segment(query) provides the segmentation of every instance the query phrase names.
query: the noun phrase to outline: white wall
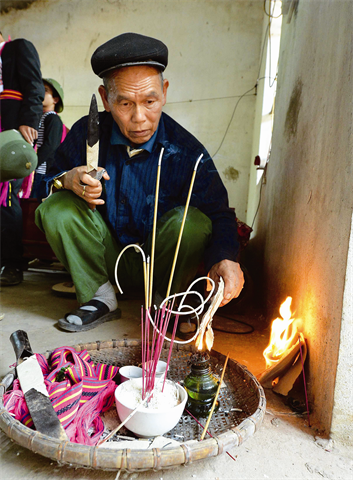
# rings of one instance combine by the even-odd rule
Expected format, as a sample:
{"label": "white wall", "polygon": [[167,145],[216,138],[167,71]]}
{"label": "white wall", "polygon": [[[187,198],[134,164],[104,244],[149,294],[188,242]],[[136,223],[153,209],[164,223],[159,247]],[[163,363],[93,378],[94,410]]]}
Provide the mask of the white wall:
{"label": "white wall", "polygon": [[[1,16],[2,30],[5,36],[11,34],[12,38],[23,37],[33,41],[40,55],[43,75],[57,79],[63,85],[65,96],[65,109],[61,117],[68,126],[87,113],[92,93],[96,93],[101,80],[93,74],[90,64],[91,55],[98,46],[120,33],[133,31],[158,38],[166,43],[170,51],[169,64],[164,76],[170,81],[166,111],[197,137],[213,155],[218,148],[232,115],[234,107],[240,95],[255,85],[260,54],[263,12],[263,0],[250,2],[241,0],[72,0],[37,0],[27,10],[13,11]],[[229,192],[230,203],[241,220],[245,220],[247,201],[255,99],[254,94],[241,101],[222,147],[214,160]]]}
{"label": "white wall", "polygon": [[[267,181],[263,188],[255,241],[257,249],[263,255],[267,304],[270,312],[277,316],[279,304],[289,295],[293,297],[293,309],[301,320],[309,351],[307,380],[314,427],[328,434],[331,429],[332,412],[335,398],[334,411],[345,411],[348,403],[338,394],[334,397],[342,320],[346,333],[353,318],[344,317],[352,309],[343,309],[343,303],[353,202],[353,139],[352,135],[353,59],[352,27],[353,21],[352,2],[344,0],[330,0],[320,1],[300,0],[297,11],[289,24],[284,16],[279,65],[279,73],[271,157],[267,168]],[[349,362],[345,371],[345,359],[352,357],[345,349],[351,348],[342,333],[342,344],[340,373],[351,386]],[[336,437],[346,441],[345,431],[337,416],[334,425]],[[352,396],[346,419],[349,423],[352,402]],[[340,389],[344,387],[340,377]]]}
{"label": "white wall", "polygon": [[350,241],[348,254],[343,303],[340,342],[339,355],[335,387],[333,415],[332,422],[331,431],[333,438],[338,440],[343,443],[349,445],[353,445],[353,433],[352,429],[353,421],[353,390],[352,386],[353,378],[353,350],[352,346],[353,332],[353,215],[351,225]]}

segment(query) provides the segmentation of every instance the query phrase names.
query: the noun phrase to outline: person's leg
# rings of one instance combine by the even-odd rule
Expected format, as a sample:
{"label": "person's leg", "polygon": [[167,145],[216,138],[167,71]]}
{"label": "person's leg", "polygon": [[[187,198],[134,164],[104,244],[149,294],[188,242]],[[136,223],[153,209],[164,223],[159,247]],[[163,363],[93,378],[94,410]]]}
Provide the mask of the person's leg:
{"label": "person's leg", "polygon": [[[36,224],[46,235],[48,241],[57,257],[70,273],[75,287],[78,302],[86,304],[71,314],[66,315],[64,320],[59,322],[60,326],[70,331],[85,330],[98,325],[111,312],[116,311],[117,305],[115,293],[109,279],[113,280],[113,273],[116,258],[121,251],[122,247],[116,243],[99,212],[90,210],[86,202],[71,192],[66,191],[53,194],[36,209]],[[123,278],[126,279],[129,273],[128,262],[128,255],[123,258],[119,269]]]}
{"label": "person's leg", "polygon": [[[86,202],[69,191],[63,191],[52,195],[41,204],[35,212],[37,225],[46,235],[48,241],[57,257],[69,272],[75,285],[78,302],[83,303],[92,299],[98,288],[114,278],[114,271],[115,261],[122,248],[114,239],[99,212],[90,210]],[[119,269],[124,284],[129,271],[127,267],[129,253],[123,256]]]}
{"label": "person's leg", "polygon": [[0,282],[1,286],[10,286],[18,284],[22,281],[23,275],[22,271],[23,269],[22,221],[22,211],[19,200],[17,195],[22,184],[23,178],[9,182],[9,192],[6,206],[1,206],[1,275]]}
{"label": "person's leg", "polygon": [[63,191],[52,195],[48,198],[36,209],[35,216],[36,225],[43,231],[56,256],[69,272],[75,285],[78,303],[83,303],[92,299],[97,289],[108,281],[104,255],[104,242],[106,226],[98,212],[92,212],[86,203],[70,191]]}

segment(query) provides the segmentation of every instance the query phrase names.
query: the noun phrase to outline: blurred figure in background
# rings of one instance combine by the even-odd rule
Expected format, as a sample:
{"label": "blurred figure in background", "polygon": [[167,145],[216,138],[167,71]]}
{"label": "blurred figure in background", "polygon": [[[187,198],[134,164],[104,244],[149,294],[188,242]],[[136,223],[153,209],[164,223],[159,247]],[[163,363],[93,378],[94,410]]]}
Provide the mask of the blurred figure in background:
{"label": "blurred figure in background", "polygon": [[48,169],[49,169],[54,158],[54,154],[57,148],[66,136],[67,130],[58,114],[62,112],[64,107],[64,94],[61,85],[55,80],[51,78],[44,78],[43,82],[45,90],[45,95],[43,103],[43,113],[39,125],[37,145],[38,162],[38,166],[35,172],[33,184],[31,193],[31,197],[41,200],[46,196],[46,185],[42,180]]}
{"label": "blurred figure in background", "polygon": [[[16,39],[6,43],[0,31],[0,89],[1,131],[15,129],[19,130],[25,140],[32,146],[38,136],[38,128],[43,109],[44,89],[41,73],[39,56],[33,44],[25,39]],[[22,215],[22,210],[19,202],[18,195],[23,182],[23,177],[0,184],[1,226],[1,264],[0,287],[18,285],[23,279]]]}

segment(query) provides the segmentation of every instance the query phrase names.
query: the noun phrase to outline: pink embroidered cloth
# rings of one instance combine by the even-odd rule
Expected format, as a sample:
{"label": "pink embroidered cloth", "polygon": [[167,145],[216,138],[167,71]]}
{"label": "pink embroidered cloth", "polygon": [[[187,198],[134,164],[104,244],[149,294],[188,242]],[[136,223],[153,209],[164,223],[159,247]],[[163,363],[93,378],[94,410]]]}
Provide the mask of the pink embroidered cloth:
{"label": "pink embroidered cloth", "polygon": [[[42,354],[35,354],[42,370],[46,387],[53,406],[71,442],[84,444],[92,446],[97,444],[104,430],[104,425],[100,415],[111,407],[114,401],[115,382],[112,380],[118,371],[118,367],[102,364],[94,365],[87,351],[78,352],[70,347],[62,347],[53,351],[48,362]],[[26,426],[34,428],[33,422],[30,416],[25,399],[18,380],[16,379],[13,384],[13,390],[4,395],[4,405],[9,413]]]}

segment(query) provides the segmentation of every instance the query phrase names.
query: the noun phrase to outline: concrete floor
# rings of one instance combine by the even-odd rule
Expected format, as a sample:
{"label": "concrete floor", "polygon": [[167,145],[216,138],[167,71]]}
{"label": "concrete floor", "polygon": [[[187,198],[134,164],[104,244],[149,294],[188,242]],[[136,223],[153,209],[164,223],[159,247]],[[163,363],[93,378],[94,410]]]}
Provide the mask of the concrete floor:
{"label": "concrete floor", "polygon": [[[1,459],[0,478],[5,480],[56,479],[146,479],[181,480],[192,478],[207,480],[226,480],[230,479],[253,480],[312,479],[353,480],[353,452],[340,445],[315,437],[315,432],[308,428],[306,419],[294,415],[282,399],[266,389],[267,409],[264,422],[258,432],[239,447],[234,447],[230,453],[236,461],[225,454],[193,464],[162,471],[137,473],[111,472],[68,468],[13,443],[4,433],[0,431]],[[4,376],[10,369],[15,360],[9,337],[12,332],[18,329],[27,330],[34,352],[44,352],[61,346],[115,338],[139,338],[140,299],[131,293],[118,303],[122,310],[122,318],[102,325],[94,330],[82,333],[68,333],[58,330],[55,325],[58,319],[76,306],[76,300],[57,296],[51,290],[52,285],[68,280],[67,274],[25,272],[22,285],[1,290],[0,328],[1,332],[0,377]],[[266,367],[261,353],[268,342],[269,332],[264,323],[264,319],[256,312],[239,315],[236,305],[222,308],[219,312],[243,320],[255,326],[255,331],[248,335],[231,335],[216,331],[214,349],[224,354],[230,353],[230,357],[245,365],[256,376]],[[240,330],[246,328],[237,323]],[[217,319],[217,326],[221,320]]]}

